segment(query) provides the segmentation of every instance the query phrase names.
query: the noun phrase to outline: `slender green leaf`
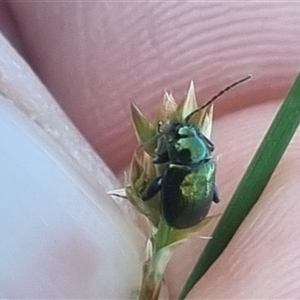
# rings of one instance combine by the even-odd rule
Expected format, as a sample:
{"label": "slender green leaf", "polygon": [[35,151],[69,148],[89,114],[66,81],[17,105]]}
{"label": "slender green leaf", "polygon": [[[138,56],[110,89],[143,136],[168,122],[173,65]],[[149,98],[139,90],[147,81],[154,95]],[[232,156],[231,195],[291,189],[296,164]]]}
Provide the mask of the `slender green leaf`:
{"label": "slender green leaf", "polygon": [[250,211],[253,206],[258,200],[269,180],[298,126],[300,121],[300,76],[299,74],[286,99],[282,105],[261,144],[243,177],[229,204],[213,234],[213,239],[210,240],[200,257],[180,295],[179,299],[183,300],[193,287],[220,255],[224,250],[240,225]]}

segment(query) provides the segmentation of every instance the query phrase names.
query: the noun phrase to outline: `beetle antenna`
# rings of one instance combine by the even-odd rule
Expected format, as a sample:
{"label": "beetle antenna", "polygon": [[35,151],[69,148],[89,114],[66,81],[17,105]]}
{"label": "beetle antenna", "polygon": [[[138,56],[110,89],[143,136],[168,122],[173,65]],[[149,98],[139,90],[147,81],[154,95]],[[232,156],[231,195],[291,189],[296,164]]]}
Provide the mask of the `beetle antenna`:
{"label": "beetle antenna", "polygon": [[226,87],[217,94],[215,95],[208,101],[199,108],[190,113],[185,119],[186,122],[196,113],[202,110],[213,103],[216,99],[217,99],[222,95],[234,87],[250,79],[251,77],[251,75],[249,74],[243,78],[233,83]]}

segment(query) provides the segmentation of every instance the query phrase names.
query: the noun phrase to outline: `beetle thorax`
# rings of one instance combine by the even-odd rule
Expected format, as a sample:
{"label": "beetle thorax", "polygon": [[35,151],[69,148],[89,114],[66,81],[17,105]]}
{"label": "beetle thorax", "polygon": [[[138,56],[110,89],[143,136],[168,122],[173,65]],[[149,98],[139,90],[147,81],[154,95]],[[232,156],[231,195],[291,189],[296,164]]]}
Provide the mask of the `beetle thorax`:
{"label": "beetle thorax", "polygon": [[207,144],[199,134],[195,126],[191,124],[179,124],[174,124],[172,129],[167,133],[168,139],[168,151],[171,164],[172,163],[185,165],[198,164],[205,160],[210,154]]}

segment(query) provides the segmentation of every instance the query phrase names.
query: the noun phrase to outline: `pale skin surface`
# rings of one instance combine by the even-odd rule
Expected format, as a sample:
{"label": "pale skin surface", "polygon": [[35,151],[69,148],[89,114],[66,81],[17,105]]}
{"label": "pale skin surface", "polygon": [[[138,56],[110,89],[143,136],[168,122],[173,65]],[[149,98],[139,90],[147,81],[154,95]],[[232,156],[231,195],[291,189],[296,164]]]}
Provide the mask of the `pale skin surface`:
{"label": "pale skin surface", "polygon": [[[3,31],[24,56],[56,97],[69,116],[116,174],[127,166],[134,144],[133,135],[130,128],[128,106],[131,99],[138,104],[149,114],[153,112],[165,88],[170,88],[181,98],[190,80],[194,78],[199,101],[205,101],[225,86],[249,73],[253,74],[253,80],[226,95],[215,107],[216,118],[213,137],[219,157],[217,178],[222,201],[214,211],[221,213],[275,112],[280,99],[284,97],[297,73],[300,59],[299,54],[300,30],[299,17],[300,5],[289,3],[273,4],[267,8],[261,3],[236,4],[154,3],[150,4],[106,3],[10,2],[1,6]],[[194,299],[249,299],[298,298],[300,293],[299,218],[299,155],[300,139],[297,135],[261,199],[250,214],[224,253],[189,296]],[[202,243],[197,240],[177,252],[167,277],[172,298],[176,298],[185,278],[198,256]],[[260,105],[251,106],[252,102]]]}

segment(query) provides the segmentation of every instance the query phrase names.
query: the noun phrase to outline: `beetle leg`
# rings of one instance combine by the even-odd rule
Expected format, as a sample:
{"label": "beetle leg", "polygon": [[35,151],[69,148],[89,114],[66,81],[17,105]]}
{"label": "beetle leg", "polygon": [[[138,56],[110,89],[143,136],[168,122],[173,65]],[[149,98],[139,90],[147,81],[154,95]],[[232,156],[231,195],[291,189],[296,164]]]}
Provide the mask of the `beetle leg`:
{"label": "beetle leg", "polygon": [[213,198],[213,202],[218,203],[220,202],[219,193],[217,188],[215,184],[214,186]]}
{"label": "beetle leg", "polygon": [[200,166],[204,164],[209,162],[209,160],[210,162],[212,158],[213,157],[209,156],[207,157],[200,161],[201,162],[197,164]]}
{"label": "beetle leg", "polygon": [[162,153],[161,152],[158,156],[155,152],[156,155],[153,160],[153,163],[156,164],[161,164],[169,162],[169,156],[167,151],[166,151]]}
{"label": "beetle leg", "polygon": [[146,201],[152,198],[153,197],[161,190],[162,186],[163,179],[162,176],[160,176],[155,179],[155,180],[150,183],[144,192],[142,196],[142,200],[145,201]]}
{"label": "beetle leg", "polygon": [[169,164],[169,168],[175,168],[184,170],[189,171],[193,170],[192,169],[192,167],[187,165],[171,164]]}
{"label": "beetle leg", "polygon": [[208,146],[208,147],[212,153],[214,150],[214,145],[203,133],[202,135],[205,141]]}
{"label": "beetle leg", "polygon": [[167,141],[165,137],[165,136],[162,135],[157,141],[157,147],[155,150],[155,158],[154,156],[153,163],[156,164],[160,164],[167,163],[169,160],[169,158],[167,146]]}

